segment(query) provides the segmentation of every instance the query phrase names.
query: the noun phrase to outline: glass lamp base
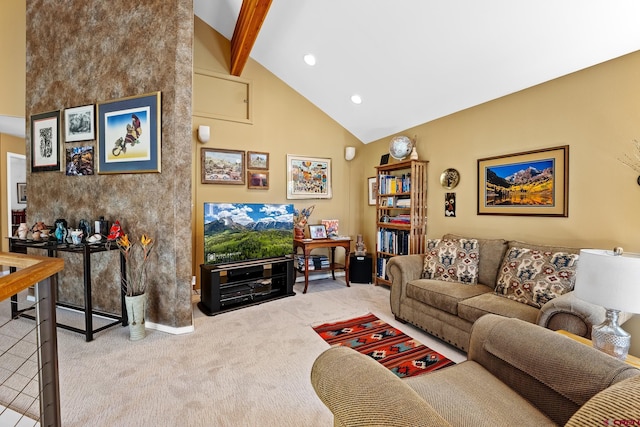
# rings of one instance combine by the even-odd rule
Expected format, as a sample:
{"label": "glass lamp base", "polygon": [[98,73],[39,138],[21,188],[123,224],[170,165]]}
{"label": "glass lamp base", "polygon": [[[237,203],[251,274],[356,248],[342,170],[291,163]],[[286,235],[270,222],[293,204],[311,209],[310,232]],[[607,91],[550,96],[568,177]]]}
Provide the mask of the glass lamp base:
{"label": "glass lamp base", "polygon": [[593,347],[621,360],[626,360],[630,346],[630,334],[623,330],[618,323],[618,317],[619,311],[615,310],[607,309],[606,314],[606,318],[603,323],[592,328],[592,337]]}

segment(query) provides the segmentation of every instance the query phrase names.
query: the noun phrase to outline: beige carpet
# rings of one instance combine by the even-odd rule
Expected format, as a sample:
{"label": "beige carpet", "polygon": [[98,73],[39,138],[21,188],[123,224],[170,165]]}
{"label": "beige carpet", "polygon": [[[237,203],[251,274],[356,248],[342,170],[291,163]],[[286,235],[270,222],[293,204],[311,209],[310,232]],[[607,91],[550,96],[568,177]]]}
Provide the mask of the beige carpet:
{"label": "beige carpet", "polygon": [[[295,284],[295,296],[211,317],[203,315],[194,304],[195,333],[183,335],[172,335],[147,329],[147,336],[143,341],[129,342],[127,329],[117,326],[97,334],[94,341],[87,343],[82,335],[58,328],[61,405],[63,426],[331,426],[333,417],[315,395],[309,380],[311,366],[316,357],[329,346],[313,330],[309,325],[344,319],[370,312],[456,362],[466,359],[464,354],[408,325],[403,325],[393,319],[389,306],[389,288],[355,283],[348,289],[342,280],[318,280],[310,283],[308,294],[302,294],[302,284]],[[0,304],[0,317],[8,317],[9,304],[6,300]],[[30,322],[24,318],[16,322]]]}

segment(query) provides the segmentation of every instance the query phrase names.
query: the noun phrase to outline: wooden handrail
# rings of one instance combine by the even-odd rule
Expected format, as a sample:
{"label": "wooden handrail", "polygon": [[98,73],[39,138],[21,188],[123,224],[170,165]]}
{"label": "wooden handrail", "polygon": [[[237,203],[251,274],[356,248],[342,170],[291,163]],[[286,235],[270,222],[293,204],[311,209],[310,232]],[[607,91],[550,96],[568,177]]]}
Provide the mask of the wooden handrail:
{"label": "wooden handrail", "polygon": [[0,252],[0,265],[20,268],[16,272],[0,277],[0,302],[39,282],[63,270],[64,266],[64,259],[14,253]]}

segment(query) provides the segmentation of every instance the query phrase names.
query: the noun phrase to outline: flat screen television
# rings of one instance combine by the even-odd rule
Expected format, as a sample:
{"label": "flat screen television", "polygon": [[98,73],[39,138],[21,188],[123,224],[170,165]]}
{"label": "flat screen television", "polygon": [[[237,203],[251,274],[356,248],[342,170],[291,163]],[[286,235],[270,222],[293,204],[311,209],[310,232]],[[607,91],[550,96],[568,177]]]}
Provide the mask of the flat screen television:
{"label": "flat screen television", "polygon": [[253,260],[283,256],[293,252],[293,219],[294,209],[293,204],[222,203],[221,203],[204,203],[204,258],[205,264],[215,264]]}

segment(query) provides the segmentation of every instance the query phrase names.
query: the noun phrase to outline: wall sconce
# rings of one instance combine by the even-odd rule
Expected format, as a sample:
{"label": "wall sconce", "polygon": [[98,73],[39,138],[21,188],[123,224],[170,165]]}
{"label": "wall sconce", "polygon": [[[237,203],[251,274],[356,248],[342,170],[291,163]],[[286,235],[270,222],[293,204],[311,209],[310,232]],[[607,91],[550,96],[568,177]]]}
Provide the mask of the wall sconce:
{"label": "wall sconce", "polygon": [[205,143],[209,141],[210,137],[210,128],[209,126],[199,125],[197,133],[198,139],[201,143]]}
{"label": "wall sconce", "polygon": [[352,146],[349,146],[345,147],[345,160],[350,161],[355,157],[356,149],[356,148]]}

